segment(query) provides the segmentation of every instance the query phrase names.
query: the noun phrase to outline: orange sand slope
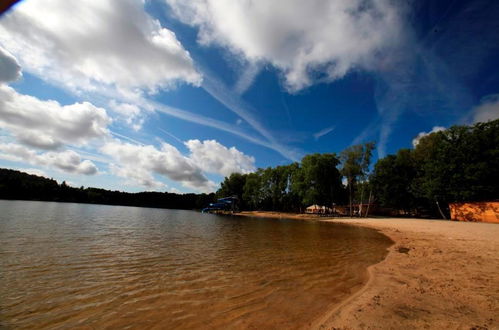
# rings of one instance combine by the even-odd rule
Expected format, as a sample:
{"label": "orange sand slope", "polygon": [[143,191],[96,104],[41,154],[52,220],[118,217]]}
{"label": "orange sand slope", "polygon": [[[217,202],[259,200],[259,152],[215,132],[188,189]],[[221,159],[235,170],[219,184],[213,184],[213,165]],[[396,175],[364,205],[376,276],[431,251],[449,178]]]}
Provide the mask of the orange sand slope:
{"label": "orange sand slope", "polygon": [[[395,241],[386,260],[369,268],[370,278],[365,287],[315,322],[314,328],[333,329],[499,329],[499,224],[413,219],[326,219],[320,220],[372,227],[379,230]],[[274,213],[270,217],[286,217]],[[265,212],[251,215],[264,216]],[[307,219],[297,215],[293,218]]]}
{"label": "orange sand slope", "polygon": [[485,202],[463,203],[453,203],[449,204],[451,216],[452,220],[465,221],[482,222],[499,223],[499,202],[495,201],[496,202]]}
{"label": "orange sand slope", "polygon": [[422,328],[441,329],[499,329],[499,225],[494,224],[402,219],[360,219],[356,220],[335,220],[344,223],[352,223],[379,229],[390,237],[396,242],[385,261],[370,268],[371,278],[366,287],[343,306],[332,312],[320,322],[324,328],[355,329],[363,328],[372,329]]}

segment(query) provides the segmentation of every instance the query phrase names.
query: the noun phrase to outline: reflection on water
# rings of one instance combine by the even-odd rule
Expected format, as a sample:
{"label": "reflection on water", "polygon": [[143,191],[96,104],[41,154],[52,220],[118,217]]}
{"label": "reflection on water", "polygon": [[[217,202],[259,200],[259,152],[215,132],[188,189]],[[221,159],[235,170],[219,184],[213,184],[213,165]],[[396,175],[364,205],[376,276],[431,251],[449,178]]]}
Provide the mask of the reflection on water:
{"label": "reflection on water", "polygon": [[281,220],[269,220],[215,216],[186,211],[90,205],[17,201],[0,201],[0,328],[109,327],[230,328],[297,328],[305,326],[360,286],[365,280],[367,266],[383,259],[390,240],[375,231],[342,225]]}

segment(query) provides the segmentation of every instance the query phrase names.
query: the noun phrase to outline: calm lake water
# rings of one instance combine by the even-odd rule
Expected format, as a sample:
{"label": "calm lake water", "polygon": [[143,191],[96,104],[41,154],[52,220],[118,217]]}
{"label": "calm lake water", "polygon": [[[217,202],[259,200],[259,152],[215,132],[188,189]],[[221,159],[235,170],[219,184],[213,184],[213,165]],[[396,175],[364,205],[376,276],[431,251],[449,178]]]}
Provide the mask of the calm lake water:
{"label": "calm lake water", "polygon": [[376,231],[336,224],[214,216],[188,211],[94,205],[0,200],[0,328],[113,328],[130,326],[136,328],[300,328],[309,324],[364,283],[367,266],[382,260],[391,241]]}

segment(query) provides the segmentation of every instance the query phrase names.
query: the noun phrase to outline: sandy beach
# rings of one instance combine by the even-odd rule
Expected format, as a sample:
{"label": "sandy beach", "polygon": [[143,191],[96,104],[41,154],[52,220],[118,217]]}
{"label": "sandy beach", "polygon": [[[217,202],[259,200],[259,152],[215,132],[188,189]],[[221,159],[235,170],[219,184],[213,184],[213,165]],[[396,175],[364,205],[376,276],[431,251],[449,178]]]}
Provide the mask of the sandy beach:
{"label": "sandy beach", "polygon": [[413,219],[379,218],[356,219],[342,218],[319,218],[314,216],[286,214],[271,212],[242,212],[242,216],[250,216],[334,222],[368,227],[376,229],[388,236],[395,242],[385,260],[368,268],[369,279],[364,287],[315,322],[311,328],[331,329],[499,329],[499,225],[495,224]]}

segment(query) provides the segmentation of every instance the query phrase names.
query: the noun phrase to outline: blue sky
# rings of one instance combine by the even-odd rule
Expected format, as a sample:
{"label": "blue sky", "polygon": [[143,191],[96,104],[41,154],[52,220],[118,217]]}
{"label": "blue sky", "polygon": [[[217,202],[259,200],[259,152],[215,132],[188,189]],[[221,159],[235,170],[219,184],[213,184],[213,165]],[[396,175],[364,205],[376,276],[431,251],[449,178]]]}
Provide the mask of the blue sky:
{"label": "blue sky", "polygon": [[291,163],[310,153],[339,152],[350,145],[370,141],[377,142],[376,158],[413,146],[419,136],[457,124],[467,124],[499,118],[499,3],[495,1],[468,1],[314,0],[310,1],[148,0],[51,1],[27,0],[21,2],[0,18],[0,166],[28,171],[80,186],[90,186],[129,191],[151,190],[181,192],[207,192],[216,190],[223,177],[233,172],[249,173],[257,168]]}

